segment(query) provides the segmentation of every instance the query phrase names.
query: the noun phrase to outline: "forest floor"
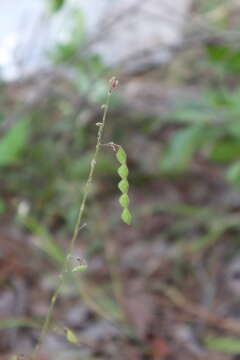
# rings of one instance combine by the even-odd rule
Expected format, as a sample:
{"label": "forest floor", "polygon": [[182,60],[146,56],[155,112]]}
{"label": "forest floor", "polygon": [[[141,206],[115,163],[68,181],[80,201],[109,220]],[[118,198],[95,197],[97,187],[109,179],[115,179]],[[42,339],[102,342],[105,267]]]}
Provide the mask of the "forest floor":
{"label": "forest floor", "polygon": [[[70,282],[63,290],[54,313],[54,324],[44,340],[39,359],[131,359],[177,360],[198,359],[234,359],[211,349],[211,338],[229,336],[234,337],[240,334],[239,316],[240,312],[239,296],[240,292],[240,258],[233,255],[239,250],[239,241],[235,231],[239,216],[240,195],[227,189],[221,179],[220,170],[196,159],[194,171],[185,178],[173,181],[153,180],[132,190],[133,208],[138,210],[135,223],[130,227],[115,221],[110,226],[108,220],[118,209],[115,196],[97,200],[91,216],[91,250],[88,255],[88,271],[84,274],[79,274],[76,283]],[[24,231],[5,218],[1,223],[0,242],[0,272],[1,286],[0,309],[0,343],[1,359],[9,359],[10,354],[23,354],[26,360],[37,339],[39,320],[46,312],[58,275],[56,264],[37,247],[42,236]],[[79,345],[68,344],[62,331],[65,327],[72,329],[79,339]],[[82,230],[76,251],[81,254],[85,252],[89,238],[86,230]],[[53,235],[56,244],[66,247],[69,240],[57,232]]]}

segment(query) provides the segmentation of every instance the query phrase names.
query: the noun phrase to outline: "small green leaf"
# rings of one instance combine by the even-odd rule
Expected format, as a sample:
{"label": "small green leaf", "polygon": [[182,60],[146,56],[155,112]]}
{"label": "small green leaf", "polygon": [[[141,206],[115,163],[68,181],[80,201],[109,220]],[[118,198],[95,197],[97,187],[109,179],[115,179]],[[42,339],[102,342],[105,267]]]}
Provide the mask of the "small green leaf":
{"label": "small green leaf", "polygon": [[224,337],[207,337],[205,340],[205,342],[206,346],[210,349],[219,351],[230,354],[235,354],[240,352],[240,340],[236,338]]}
{"label": "small green leaf", "polygon": [[78,344],[78,342],[79,342],[77,337],[74,333],[73,331],[68,328],[65,328],[66,338],[69,342],[74,344]]}
{"label": "small green leaf", "polygon": [[126,163],[127,155],[123,148],[120,145],[119,149],[116,154],[117,159],[121,164],[125,164]]}
{"label": "small green leaf", "polygon": [[14,355],[10,357],[10,360],[18,360],[18,356],[16,355]]}
{"label": "small green leaf", "polygon": [[210,154],[210,159],[217,162],[225,163],[233,161],[239,159],[240,153],[240,146],[239,139],[230,138],[226,138],[219,141],[214,145]]}
{"label": "small green leaf", "polygon": [[118,170],[118,172],[119,176],[123,179],[127,178],[128,174],[128,167],[124,164],[120,166]]}
{"label": "small green leaf", "polygon": [[208,56],[211,61],[215,63],[219,63],[219,62],[223,61],[229,57],[230,53],[230,48],[224,45],[212,45],[212,44],[208,46],[206,48]]}
{"label": "small green leaf", "polygon": [[29,131],[29,119],[22,119],[17,121],[17,123],[13,125],[3,137],[0,141],[0,166],[6,166],[11,164],[18,160],[19,155],[26,145]]}
{"label": "small green leaf", "polygon": [[122,213],[121,216],[121,217],[123,221],[124,222],[129,225],[131,224],[132,218],[132,217],[128,209],[126,208],[125,208]]}
{"label": "small green leaf", "polygon": [[0,198],[0,215],[2,215],[6,210],[6,206],[4,201]]}
{"label": "small green leaf", "polygon": [[203,124],[195,124],[179,131],[171,138],[168,150],[163,160],[161,160],[160,167],[163,172],[168,173],[179,174],[187,169],[192,159],[194,154],[202,145],[207,139],[206,132],[208,135],[208,128]]}
{"label": "small green leaf", "polygon": [[127,193],[129,188],[129,184],[127,180],[125,179],[124,179],[120,181],[118,185],[119,188],[122,193]]}
{"label": "small green leaf", "polygon": [[73,272],[79,272],[87,270],[88,266],[87,264],[82,264],[80,265],[79,265],[73,268],[72,271]]}
{"label": "small green leaf", "polygon": [[63,7],[65,0],[50,0],[50,7],[52,12],[56,12],[60,10]]}
{"label": "small green leaf", "polygon": [[240,162],[237,162],[230,166],[230,167],[227,172],[226,177],[229,182],[235,185],[240,185]]}
{"label": "small green leaf", "polygon": [[119,199],[119,203],[120,203],[122,207],[127,208],[129,204],[129,198],[127,194],[125,192]]}

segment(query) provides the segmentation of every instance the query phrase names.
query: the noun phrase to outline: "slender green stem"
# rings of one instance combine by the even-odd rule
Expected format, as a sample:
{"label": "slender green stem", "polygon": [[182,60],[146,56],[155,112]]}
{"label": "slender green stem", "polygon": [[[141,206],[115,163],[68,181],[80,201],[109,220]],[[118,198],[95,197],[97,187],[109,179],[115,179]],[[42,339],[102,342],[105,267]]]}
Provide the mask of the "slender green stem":
{"label": "slender green stem", "polygon": [[72,253],[74,246],[76,240],[78,235],[84,210],[85,208],[86,201],[88,197],[91,183],[92,183],[92,180],[96,164],[97,157],[100,149],[103,132],[108,112],[111,94],[111,90],[108,93],[106,104],[102,105],[104,106],[104,111],[102,121],[100,124],[97,137],[97,141],[96,145],[95,152],[91,161],[90,165],[90,169],[87,182],[86,183],[85,187],[82,201],[80,207],[78,216],[73,234],[73,236],[70,243],[68,255]]}
{"label": "slender green stem", "polygon": [[51,318],[54,308],[56,301],[61,289],[63,280],[62,273],[60,276],[60,280],[56,289],[55,290],[50,303],[47,314],[42,327],[41,332],[39,337],[38,342],[34,350],[32,357],[33,360],[36,360],[38,352],[39,352],[40,348],[41,345],[45,335],[49,327],[50,322]]}
{"label": "slender green stem", "polygon": [[73,251],[75,243],[79,233],[83,215],[85,208],[86,202],[89,194],[92,181],[96,165],[97,158],[101,145],[103,133],[104,128],[107,116],[113,87],[111,83],[107,96],[106,104],[103,105],[103,109],[104,109],[101,123],[98,123],[99,127],[97,137],[97,141],[94,154],[90,164],[90,168],[87,181],[86,182],[83,194],[82,200],[80,205],[78,214],[73,233],[66,255],[64,259],[63,267],[59,277],[59,281],[57,286],[52,296],[50,305],[42,327],[38,342],[35,348],[32,356],[32,360],[36,360],[39,351],[44,338],[49,328],[49,327],[56,302],[61,291],[61,289],[64,279],[64,275],[68,270],[68,261]]}

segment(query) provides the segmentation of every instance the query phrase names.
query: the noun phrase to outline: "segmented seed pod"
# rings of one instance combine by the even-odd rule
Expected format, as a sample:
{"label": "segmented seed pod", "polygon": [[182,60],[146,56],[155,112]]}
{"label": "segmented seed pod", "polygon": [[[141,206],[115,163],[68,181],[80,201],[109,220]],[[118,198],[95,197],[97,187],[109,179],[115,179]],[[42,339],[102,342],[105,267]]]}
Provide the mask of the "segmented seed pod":
{"label": "segmented seed pod", "polygon": [[132,220],[132,217],[130,212],[128,208],[129,204],[128,189],[129,189],[128,176],[129,172],[127,164],[127,155],[123,148],[120,145],[119,148],[116,154],[117,159],[121,165],[118,169],[118,173],[121,179],[121,180],[118,185],[119,188],[122,193],[122,194],[119,199],[119,202],[123,209],[121,216],[122,221],[127,224],[130,225]]}
{"label": "segmented seed pod", "polygon": [[124,208],[128,208],[129,204],[129,198],[127,194],[126,193],[122,195],[121,195],[119,199],[119,201],[120,205]]}
{"label": "segmented seed pod", "polygon": [[124,222],[129,225],[131,224],[132,218],[131,214],[128,208],[124,208],[122,212],[121,217]]}
{"label": "segmented seed pod", "polygon": [[116,154],[117,160],[122,164],[126,164],[127,156],[127,155],[123,148],[120,146]]}
{"label": "segmented seed pod", "polygon": [[129,184],[127,180],[126,179],[122,179],[119,183],[118,186],[120,190],[123,194],[128,192],[129,188]]}
{"label": "segmented seed pod", "polygon": [[128,168],[126,164],[123,164],[119,167],[118,172],[119,176],[123,179],[126,179],[127,178],[129,171],[128,173]]}

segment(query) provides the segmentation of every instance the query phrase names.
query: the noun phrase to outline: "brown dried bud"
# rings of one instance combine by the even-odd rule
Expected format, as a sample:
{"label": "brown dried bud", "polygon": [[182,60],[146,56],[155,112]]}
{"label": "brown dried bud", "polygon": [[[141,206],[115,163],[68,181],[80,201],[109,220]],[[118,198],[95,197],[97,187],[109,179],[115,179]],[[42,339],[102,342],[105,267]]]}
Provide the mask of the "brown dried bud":
{"label": "brown dried bud", "polygon": [[110,79],[111,89],[114,89],[118,87],[119,81],[115,78],[117,77],[113,77]]}

